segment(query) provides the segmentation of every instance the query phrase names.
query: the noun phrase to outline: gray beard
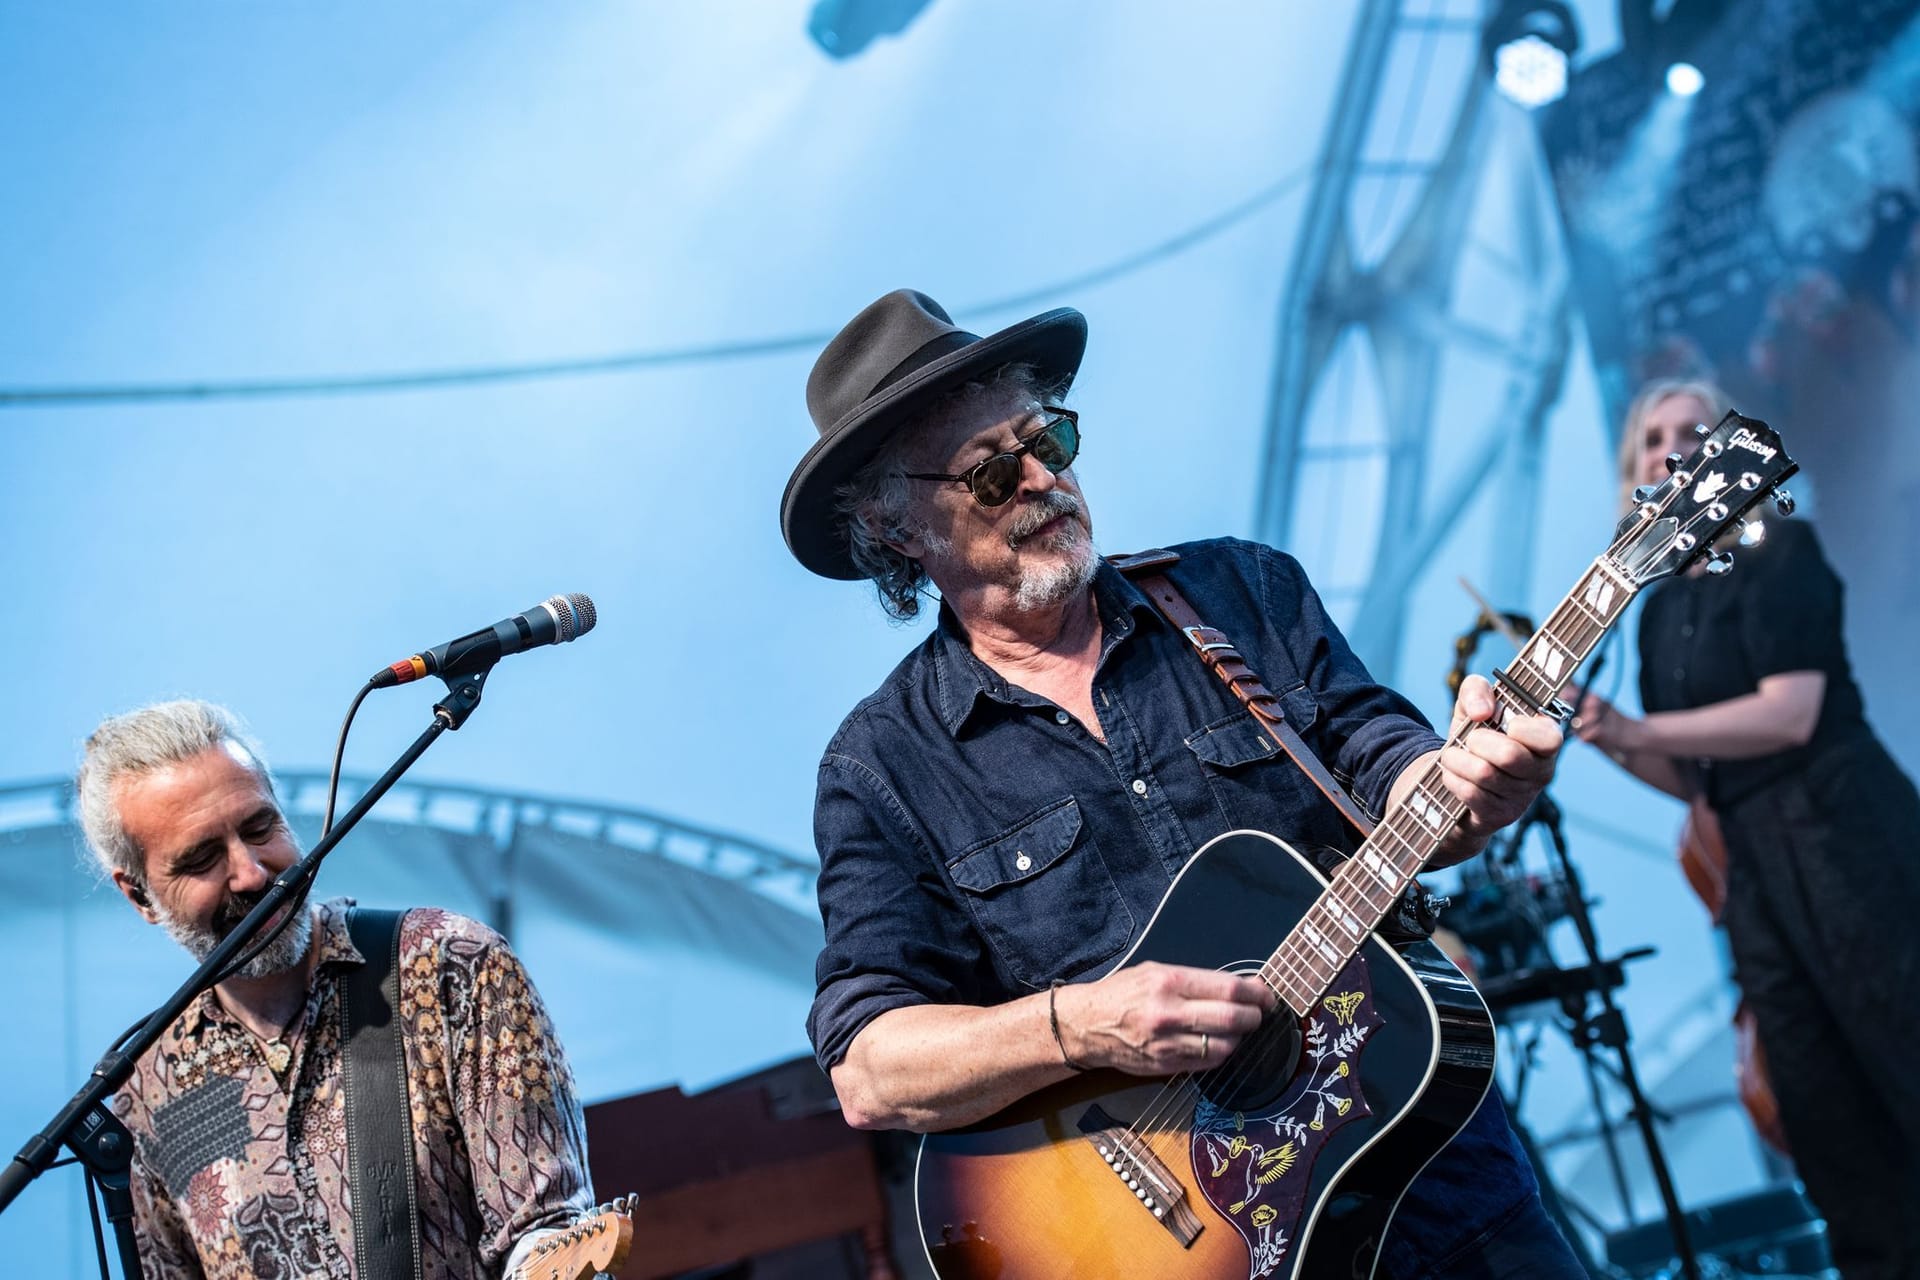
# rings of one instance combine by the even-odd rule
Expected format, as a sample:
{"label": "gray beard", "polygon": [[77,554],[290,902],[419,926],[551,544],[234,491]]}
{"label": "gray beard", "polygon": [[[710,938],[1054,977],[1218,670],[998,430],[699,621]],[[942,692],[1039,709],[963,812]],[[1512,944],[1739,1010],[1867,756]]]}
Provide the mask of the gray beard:
{"label": "gray beard", "polygon": [[[1070,554],[1067,560],[1049,565],[1025,567],[1014,595],[1015,608],[1024,612],[1049,608],[1065,602],[1092,583],[1099,559],[1082,525],[1071,523],[1037,541],[1036,546]],[[1009,548],[1017,549],[1033,540],[1038,530],[1058,516],[1080,516],[1084,510],[1082,502],[1071,493],[1055,489],[1037,499],[1023,511],[1006,534]]]}
{"label": "gray beard", "polygon": [[1071,553],[1070,558],[1059,562],[1031,567],[1024,571],[1014,595],[1015,608],[1024,612],[1050,608],[1066,602],[1088,587],[1095,577],[1099,561],[1095,548],[1079,526],[1069,526],[1060,533],[1051,536],[1041,545]]}
{"label": "gray beard", "polygon": [[[259,979],[290,971],[303,962],[312,940],[311,912],[303,904],[270,946],[240,969],[233,976],[248,979]],[[204,962],[224,938],[223,932],[182,923],[163,910],[157,910],[161,924],[169,935],[199,961]]]}

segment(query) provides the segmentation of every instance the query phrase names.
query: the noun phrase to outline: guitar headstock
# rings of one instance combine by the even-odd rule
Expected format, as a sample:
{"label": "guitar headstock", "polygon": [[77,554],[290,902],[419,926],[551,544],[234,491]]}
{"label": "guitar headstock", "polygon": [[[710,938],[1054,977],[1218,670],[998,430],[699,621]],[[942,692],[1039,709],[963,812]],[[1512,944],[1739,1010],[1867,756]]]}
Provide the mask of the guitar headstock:
{"label": "guitar headstock", "polygon": [[1798,464],[1786,454],[1779,436],[1765,423],[1730,410],[1715,428],[1696,427],[1705,437],[1699,449],[1659,484],[1635,490],[1636,505],[1620,523],[1608,558],[1639,586],[1679,574],[1700,559],[1713,556],[1709,570],[1722,571],[1731,565],[1731,556],[1713,545],[1739,523],[1751,508],[1771,493],[1782,516],[1792,512],[1792,498],[1778,487],[1798,470]]}
{"label": "guitar headstock", "polygon": [[604,1205],[557,1236],[542,1241],[526,1258],[515,1273],[514,1280],[584,1280],[613,1271],[625,1261],[632,1244],[633,1230],[630,1214],[636,1197],[626,1196]]}

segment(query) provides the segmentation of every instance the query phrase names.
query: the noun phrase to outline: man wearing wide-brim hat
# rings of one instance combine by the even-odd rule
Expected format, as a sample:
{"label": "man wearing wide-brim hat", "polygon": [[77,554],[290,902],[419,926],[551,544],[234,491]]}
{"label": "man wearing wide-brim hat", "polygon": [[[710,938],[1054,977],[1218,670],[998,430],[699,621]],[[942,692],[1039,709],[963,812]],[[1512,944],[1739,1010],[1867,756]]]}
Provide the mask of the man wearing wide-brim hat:
{"label": "man wearing wide-brim hat", "polygon": [[[1267,979],[1172,963],[1125,963],[1196,848],[1236,828],[1270,832],[1301,848],[1354,849],[1356,834],[1131,579],[1095,552],[1088,506],[1073,470],[1084,428],[1062,400],[1081,363],[1088,331],[1080,312],[1056,309],[982,338],[961,328],[927,295],[901,289],[866,307],[825,347],[806,386],[817,438],[789,479],[780,514],[787,545],[804,566],[827,578],[873,581],[888,612],[906,618],[938,593],[938,625],[844,721],[822,758],[815,814],[825,935],[808,1031],[851,1125],[933,1132],[975,1123],[1084,1070],[1168,1078],[1217,1068],[1278,1008],[1280,988]],[[1371,816],[1389,810],[1433,760],[1441,742],[1409,702],[1373,681],[1325,614],[1297,562],[1270,547],[1222,539],[1170,548],[1160,570],[1278,696],[1286,718]],[[1582,1274],[1545,1213],[1496,1093],[1489,1096],[1403,1199],[1380,1263],[1388,1275]],[[1467,811],[1437,848],[1437,864],[1468,856],[1521,813],[1550,777],[1561,734],[1550,719],[1521,716],[1440,756],[1443,783]],[[1307,1228],[1264,1217],[1228,1226],[1191,1194],[1217,1245],[1240,1231],[1270,1262]],[[1161,1230],[1124,1271],[1177,1276],[1196,1248]],[[939,1255],[941,1236],[1009,1239],[993,1222],[940,1223],[922,1162],[921,1226]],[[1099,1241],[1075,1260],[998,1257],[1006,1276],[1099,1273]],[[1165,452],[1138,465],[1204,473],[1206,442],[1169,430]],[[1495,706],[1485,681],[1464,685],[1456,715],[1487,721]],[[1282,1146],[1272,1123],[1227,1152]],[[1330,1125],[1368,1112],[1341,1093]]]}

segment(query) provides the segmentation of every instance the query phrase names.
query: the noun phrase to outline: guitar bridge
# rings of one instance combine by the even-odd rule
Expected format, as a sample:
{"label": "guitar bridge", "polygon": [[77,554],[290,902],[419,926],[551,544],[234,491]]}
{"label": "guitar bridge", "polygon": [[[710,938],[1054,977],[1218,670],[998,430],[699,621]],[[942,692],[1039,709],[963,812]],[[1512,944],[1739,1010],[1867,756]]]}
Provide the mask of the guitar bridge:
{"label": "guitar bridge", "polygon": [[1105,1112],[1099,1105],[1088,1106],[1077,1126],[1127,1190],[1134,1194],[1142,1206],[1185,1247],[1190,1247],[1204,1227],[1187,1203],[1187,1189],[1140,1136]]}

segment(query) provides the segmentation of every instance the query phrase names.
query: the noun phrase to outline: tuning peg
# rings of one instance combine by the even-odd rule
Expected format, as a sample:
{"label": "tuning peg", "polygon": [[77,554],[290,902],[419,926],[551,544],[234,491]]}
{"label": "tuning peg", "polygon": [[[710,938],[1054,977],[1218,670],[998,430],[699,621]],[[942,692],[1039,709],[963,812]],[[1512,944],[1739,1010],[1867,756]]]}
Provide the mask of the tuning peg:
{"label": "tuning peg", "polygon": [[1783,517],[1790,516],[1795,509],[1796,503],[1790,491],[1780,488],[1773,491],[1773,501],[1776,511]]}
{"label": "tuning peg", "polygon": [[1759,518],[1745,522],[1742,526],[1742,531],[1738,539],[1739,544],[1744,547],[1753,547],[1762,543],[1766,534],[1765,524]]}
{"label": "tuning peg", "polygon": [[1731,570],[1733,563],[1733,556],[1726,552],[1716,552],[1707,561],[1705,566],[1707,573],[1715,575],[1723,575]]}
{"label": "tuning peg", "polygon": [[1649,501],[1655,492],[1655,485],[1639,485],[1632,492],[1632,498],[1635,503],[1643,503]]}
{"label": "tuning peg", "polygon": [[1667,455],[1664,461],[1669,474],[1676,472],[1684,462],[1683,456],[1678,451]]}
{"label": "tuning peg", "polygon": [[1699,437],[1704,438],[1711,434],[1712,429],[1708,424],[1702,423],[1696,423],[1693,428],[1694,434]]}

